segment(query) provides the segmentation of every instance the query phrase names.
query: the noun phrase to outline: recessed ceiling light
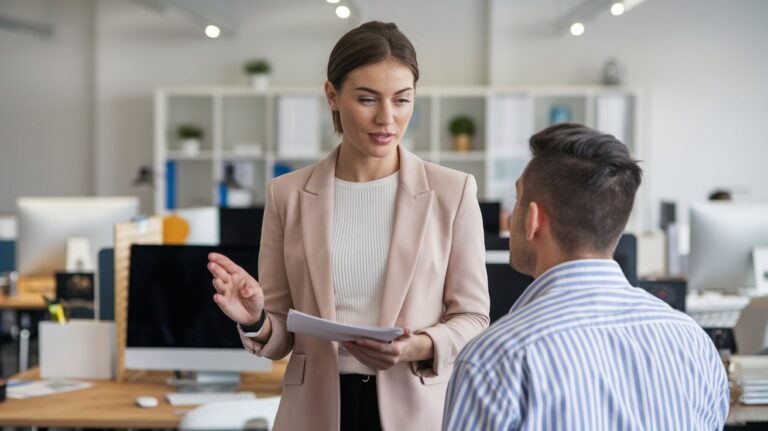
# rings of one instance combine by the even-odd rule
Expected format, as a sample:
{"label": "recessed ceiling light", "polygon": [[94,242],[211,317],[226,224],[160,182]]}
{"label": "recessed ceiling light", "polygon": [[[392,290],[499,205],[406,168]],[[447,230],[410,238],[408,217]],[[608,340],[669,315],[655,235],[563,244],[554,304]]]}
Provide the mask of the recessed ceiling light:
{"label": "recessed ceiling light", "polygon": [[207,25],[205,29],[205,34],[210,38],[214,39],[219,37],[221,33],[220,28],[214,25]]}
{"label": "recessed ceiling light", "polygon": [[328,3],[333,4],[337,4],[341,1],[339,0],[326,0],[327,2]]}
{"label": "recessed ceiling light", "polygon": [[610,9],[611,14],[615,16],[619,16],[623,14],[625,10],[624,4],[620,2],[613,3]]}
{"label": "recessed ceiling light", "polygon": [[579,36],[583,34],[585,30],[585,26],[581,23],[579,22],[575,22],[570,28],[571,34],[575,36]]}
{"label": "recessed ceiling light", "polygon": [[342,5],[337,7],[335,11],[337,16],[340,18],[344,19],[348,18],[351,14],[351,10],[346,6]]}

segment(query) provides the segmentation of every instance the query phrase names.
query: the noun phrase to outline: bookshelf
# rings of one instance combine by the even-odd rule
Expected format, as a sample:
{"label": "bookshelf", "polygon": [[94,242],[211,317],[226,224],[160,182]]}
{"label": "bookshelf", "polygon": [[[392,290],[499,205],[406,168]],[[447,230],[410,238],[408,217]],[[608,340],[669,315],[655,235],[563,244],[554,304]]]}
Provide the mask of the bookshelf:
{"label": "bookshelf", "polygon": [[[168,210],[168,192],[172,191],[175,208],[218,205],[217,185],[222,181],[226,164],[234,164],[238,180],[252,192],[254,204],[264,203],[266,184],[276,173],[302,168],[318,161],[338,143],[339,138],[333,134],[331,118],[320,86],[314,87],[295,87],[273,88],[263,92],[243,87],[184,87],[160,88],[155,91],[155,211],[161,213]],[[627,144],[636,159],[645,159],[641,122],[642,92],[634,88],[591,86],[536,87],[468,87],[419,87],[414,102],[414,114],[402,144],[425,160],[473,174],[478,182],[478,198],[488,200],[500,200],[505,207],[513,206],[514,182],[529,160],[527,142],[531,134],[555,122],[566,120],[580,123],[614,134]],[[458,114],[474,119],[476,130],[470,151],[455,152],[447,124]],[[186,124],[193,124],[204,130],[199,151],[193,154],[183,151],[175,130]],[[639,195],[631,222],[641,227],[644,199]],[[168,177],[169,161],[175,174]]]}

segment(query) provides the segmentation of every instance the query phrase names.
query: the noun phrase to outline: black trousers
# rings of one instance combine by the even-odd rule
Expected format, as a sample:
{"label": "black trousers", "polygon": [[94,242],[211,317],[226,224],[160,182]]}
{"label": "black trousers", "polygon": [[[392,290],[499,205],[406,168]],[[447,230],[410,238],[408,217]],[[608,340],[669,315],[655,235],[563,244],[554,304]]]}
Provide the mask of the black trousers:
{"label": "black trousers", "polygon": [[344,374],[340,376],[340,431],[377,430],[382,430],[381,426],[379,414],[375,376],[367,376],[356,374]]}

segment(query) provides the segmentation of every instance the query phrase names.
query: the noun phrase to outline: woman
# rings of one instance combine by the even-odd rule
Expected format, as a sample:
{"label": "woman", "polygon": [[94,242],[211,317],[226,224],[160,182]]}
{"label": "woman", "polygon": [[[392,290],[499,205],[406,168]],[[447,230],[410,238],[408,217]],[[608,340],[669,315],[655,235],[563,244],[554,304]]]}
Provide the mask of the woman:
{"label": "woman", "polygon": [[[214,276],[214,300],[238,325],[245,348],[257,355],[278,359],[292,353],[283,381],[282,399],[276,421],[276,429],[392,429],[439,429],[447,383],[455,356],[464,344],[488,325],[489,304],[484,258],[483,229],[473,176],[424,162],[399,145],[411,117],[419,72],[413,47],[395,25],[371,21],[348,32],[336,43],[329,60],[325,92],[336,132],[341,135],[341,144],[319,163],[275,179],[268,186],[259,263],[259,283],[223,255],[211,254],[208,268]],[[290,308],[341,323],[404,328],[404,335],[389,344],[365,338],[340,344],[309,336],[286,332],[286,316]]]}

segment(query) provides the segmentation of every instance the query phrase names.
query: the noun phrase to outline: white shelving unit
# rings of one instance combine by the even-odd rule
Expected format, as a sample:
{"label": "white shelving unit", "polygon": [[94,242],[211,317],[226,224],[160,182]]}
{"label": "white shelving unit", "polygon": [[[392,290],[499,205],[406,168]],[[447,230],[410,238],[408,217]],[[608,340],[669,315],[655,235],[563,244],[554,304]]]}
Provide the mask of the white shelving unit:
{"label": "white shelving unit", "polygon": [[[309,88],[274,88],[264,92],[235,87],[160,88],[155,92],[155,211],[162,213],[167,209],[167,162],[172,161],[175,166],[175,208],[217,205],[217,184],[223,179],[224,165],[235,162],[237,170],[244,170],[256,204],[264,202],[267,182],[273,178],[276,169],[294,170],[317,162],[338,143],[339,138],[333,134],[331,118],[320,86]],[[594,86],[569,86],[565,87],[418,87],[415,101],[414,114],[402,144],[426,160],[473,174],[477,178],[480,199],[501,200],[505,207],[513,206],[514,182],[529,160],[527,140],[534,132],[566,119],[614,134],[627,144],[636,159],[645,159],[641,121],[642,93],[638,89]],[[449,122],[457,115],[467,115],[475,121],[476,132],[469,152],[455,152],[448,128]],[[175,133],[178,127],[185,124],[196,125],[204,130],[200,153],[193,155],[183,153]],[[642,227],[645,198],[638,196],[631,226]],[[297,132],[296,136],[280,136],[280,129],[286,134],[305,125],[309,133]],[[300,110],[285,108],[298,98]],[[281,142],[291,149],[288,155],[280,148]],[[243,145],[250,146],[251,152],[240,151]],[[296,152],[296,145],[309,150]],[[254,145],[261,150],[252,151]]]}

